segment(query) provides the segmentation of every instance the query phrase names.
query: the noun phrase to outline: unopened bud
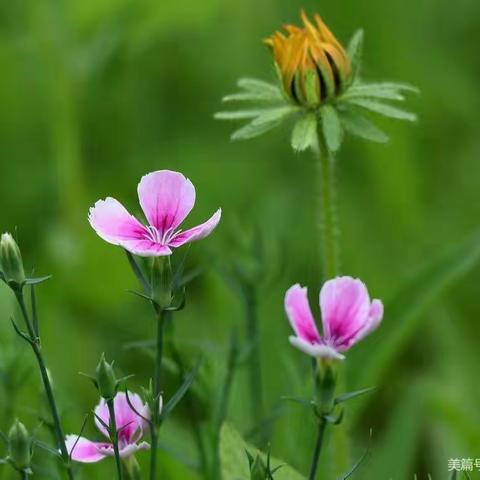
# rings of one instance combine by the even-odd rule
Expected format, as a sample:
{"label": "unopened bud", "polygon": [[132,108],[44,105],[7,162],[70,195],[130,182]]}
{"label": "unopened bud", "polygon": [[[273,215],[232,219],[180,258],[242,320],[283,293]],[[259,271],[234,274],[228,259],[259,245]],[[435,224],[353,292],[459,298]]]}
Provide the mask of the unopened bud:
{"label": "unopened bud", "polygon": [[10,233],[2,233],[0,241],[0,267],[5,281],[12,287],[17,287],[22,285],[25,280],[25,276],[21,254],[20,250],[16,242]]}
{"label": "unopened bud", "polygon": [[113,369],[113,365],[108,363],[105,359],[105,357],[103,353],[97,366],[96,371],[96,381],[97,387],[101,396],[105,399],[113,399],[117,392],[117,385],[118,383]]}
{"label": "unopened bud", "polygon": [[20,422],[17,419],[9,431],[8,439],[9,447],[9,456],[15,467],[20,470],[26,469],[29,467],[31,458],[31,442],[29,434],[25,426]]}
{"label": "unopened bud", "polygon": [[256,458],[251,462],[250,469],[250,480],[265,480],[269,478],[268,473],[268,469],[261,457],[257,454]]}

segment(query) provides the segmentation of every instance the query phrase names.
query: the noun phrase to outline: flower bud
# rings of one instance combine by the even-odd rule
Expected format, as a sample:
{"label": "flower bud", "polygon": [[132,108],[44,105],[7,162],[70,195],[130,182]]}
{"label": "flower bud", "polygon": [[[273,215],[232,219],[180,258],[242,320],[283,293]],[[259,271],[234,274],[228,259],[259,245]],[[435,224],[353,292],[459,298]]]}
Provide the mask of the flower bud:
{"label": "flower bud", "polygon": [[118,383],[114,372],[113,365],[108,363],[105,359],[105,357],[103,353],[97,366],[96,371],[96,384],[101,397],[107,400],[114,398],[117,392],[117,387]]}
{"label": "flower bud", "polygon": [[250,480],[266,480],[270,478],[267,466],[266,466],[261,457],[257,453],[257,455],[250,464]]}
{"label": "flower bud", "polygon": [[0,241],[0,266],[4,279],[11,287],[16,286],[21,286],[25,280],[25,276],[21,254],[20,250],[16,242],[10,233],[2,233]]}
{"label": "flower bud", "polygon": [[294,103],[305,106],[314,107],[327,102],[343,92],[351,80],[351,63],[344,49],[327,27],[319,15],[314,15],[314,24],[310,21],[303,10],[301,16],[304,28],[293,25],[285,25],[286,34],[279,32],[275,33],[264,42],[271,47],[275,63],[280,77],[284,92]]}
{"label": "flower bud", "polygon": [[17,469],[22,470],[29,468],[31,457],[31,442],[29,434],[25,426],[20,422],[17,419],[10,430],[8,435],[9,457],[12,462]]}

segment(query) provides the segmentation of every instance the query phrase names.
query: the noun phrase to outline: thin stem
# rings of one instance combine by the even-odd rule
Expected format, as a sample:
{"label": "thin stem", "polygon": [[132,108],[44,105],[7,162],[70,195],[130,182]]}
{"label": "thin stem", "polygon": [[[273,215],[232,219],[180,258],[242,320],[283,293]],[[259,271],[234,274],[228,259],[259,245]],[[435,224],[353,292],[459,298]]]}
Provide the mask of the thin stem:
{"label": "thin stem", "polygon": [[118,438],[118,433],[116,423],[114,404],[114,400],[112,399],[107,400],[107,404],[109,412],[109,431],[114,450],[115,462],[116,462],[117,474],[118,480],[123,480],[123,472],[122,463],[119,451]]}
{"label": "thin stem", "polygon": [[322,251],[324,270],[324,279],[333,278],[339,274],[339,262],[340,256],[339,233],[336,204],[335,179],[335,161],[334,157],[327,147],[322,133],[320,121],[318,123],[318,161],[320,197],[320,227]]}
{"label": "thin stem", "polygon": [[20,470],[19,471],[19,476],[21,480],[28,480],[28,474],[26,470],[24,469]]}
{"label": "thin stem", "polygon": [[22,291],[17,291],[15,294],[23,316],[31,341],[31,345],[37,361],[48,403],[51,413],[53,421],[53,428],[55,433],[56,439],[64,465],[68,479],[73,480],[74,476],[71,466],[70,456],[66,447],[65,440],[65,436],[62,427],[54,395],[47,368],[43,356],[39,339],[35,334],[33,327],[28,314]]}
{"label": "thin stem", "polygon": [[125,480],[142,480],[142,476],[139,464],[134,455],[124,459],[123,463],[125,468]]}
{"label": "thin stem", "polygon": [[150,480],[155,480],[157,471],[158,441],[158,428],[160,421],[159,399],[161,394],[161,367],[163,352],[164,326],[167,312],[153,305],[157,314],[156,328],[157,332],[156,337],[156,355],[154,368],[153,389],[154,402],[151,429],[151,445],[150,468]]}
{"label": "thin stem", "polygon": [[229,349],[226,374],[221,389],[217,409],[217,414],[213,424],[214,431],[212,447],[213,452],[212,469],[212,479],[216,480],[220,479],[220,467],[219,450],[221,427],[227,415],[229,400],[234,377],[236,371],[238,354],[238,347],[235,333],[232,333]]}
{"label": "thin stem", "polygon": [[315,480],[316,478],[319,459],[323,442],[323,439],[327,424],[323,417],[319,422],[317,434],[316,442],[313,454],[311,466],[309,475],[308,480]]}
{"label": "thin stem", "polygon": [[[257,302],[256,292],[254,286],[247,286],[245,294],[245,307],[246,325],[247,341],[249,342],[251,349],[248,361],[248,368],[250,395],[250,406],[255,425],[260,425],[264,418],[264,409],[261,365],[260,346],[258,329]],[[262,430],[260,439],[261,443],[266,443],[267,439],[264,430]]]}
{"label": "thin stem", "polygon": [[[189,391],[187,391],[185,395],[185,400],[190,422],[192,427],[192,431],[198,452],[201,473],[202,471],[207,478],[208,475],[208,461],[206,449],[196,406]],[[185,377],[185,366],[173,340],[173,336],[169,334],[169,347],[173,358],[179,369],[179,376],[181,380]]]}

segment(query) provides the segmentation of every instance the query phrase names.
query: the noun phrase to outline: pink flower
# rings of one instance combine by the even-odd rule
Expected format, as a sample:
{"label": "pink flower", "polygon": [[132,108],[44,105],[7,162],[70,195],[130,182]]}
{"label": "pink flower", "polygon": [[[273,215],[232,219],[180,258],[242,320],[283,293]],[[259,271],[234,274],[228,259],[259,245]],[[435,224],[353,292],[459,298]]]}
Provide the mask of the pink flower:
{"label": "pink flower", "polygon": [[134,254],[142,256],[162,256],[172,254],[171,248],[176,248],[189,242],[201,239],[210,234],[217,225],[221,216],[221,209],[218,209],[210,219],[198,226],[182,231],[178,228],[191,211],[195,203],[196,192],[193,184],[180,173],[167,170],[163,170],[146,174],[141,180],[138,186],[138,194],[141,207],[149,225],[144,225],[128,212],[122,204],[110,197],[96,202],[89,212],[89,222],[100,237],[111,244],[118,245]]}
{"label": "pink flower", "polygon": [[[130,456],[139,450],[151,448],[147,442],[138,443],[142,437],[146,422],[142,417],[149,418],[150,413],[147,405],[144,405],[139,395],[129,392],[128,397],[132,405],[141,416],[140,416],[129,406],[125,393],[119,393],[115,396],[114,403],[115,418],[119,441],[119,446],[120,456],[123,458]],[[67,449],[73,461],[88,463],[98,462],[106,457],[114,455],[113,445],[109,442],[94,442],[82,437],[75,435],[67,435],[65,440]],[[95,422],[97,427],[103,435],[109,439],[109,435],[106,428],[98,419],[99,417],[104,424],[109,425],[110,417],[107,405],[103,398],[95,409]]]}
{"label": "pink flower", "polygon": [[305,353],[317,357],[344,359],[343,353],[378,327],[383,317],[383,306],[382,301],[375,299],[371,302],[365,284],[360,280],[345,276],[327,281],[323,286],[320,293],[320,305],[323,327],[323,338],[319,333],[310,308],[307,296],[307,287],[303,288],[298,284],[291,287],[287,292],[285,298],[285,309],[295,335],[289,338],[291,344]]}

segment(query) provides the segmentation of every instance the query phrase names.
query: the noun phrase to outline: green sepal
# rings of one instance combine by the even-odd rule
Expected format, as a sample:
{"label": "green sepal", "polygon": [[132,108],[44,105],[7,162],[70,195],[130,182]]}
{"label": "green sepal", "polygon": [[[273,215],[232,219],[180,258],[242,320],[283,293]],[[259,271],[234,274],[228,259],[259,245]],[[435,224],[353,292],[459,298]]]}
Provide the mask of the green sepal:
{"label": "green sepal", "polygon": [[377,389],[375,388],[377,387],[371,387],[359,390],[342,394],[338,396],[334,399],[334,404],[337,405],[341,403],[345,402],[360,396],[371,392]]}
{"label": "green sepal", "polygon": [[350,83],[354,81],[358,77],[360,70],[362,58],[364,37],[364,29],[359,29],[352,36],[347,48],[347,55],[350,60],[351,64],[352,71],[350,79]]}
{"label": "green sepal", "polygon": [[253,94],[259,95],[265,98],[269,97],[267,98],[282,100],[283,97],[279,88],[275,85],[265,81],[259,79],[251,78],[242,78],[238,80],[237,85],[238,87],[247,91]]}
{"label": "green sepal", "polygon": [[320,101],[320,96],[318,76],[317,72],[314,70],[308,70],[304,76],[304,86],[306,101],[308,105],[313,106],[318,105]]}
{"label": "green sepal", "polygon": [[309,148],[314,142],[316,138],[317,120],[315,113],[309,111],[302,115],[296,122],[292,131],[291,143],[292,147],[295,151],[303,151]]}
{"label": "green sepal", "polygon": [[340,148],[343,138],[343,130],[337,110],[332,105],[326,105],[321,107],[320,111],[323,133],[328,150],[335,153]]}
{"label": "green sepal", "polygon": [[352,99],[349,99],[347,103],[358,106],[387,117],[414,122],[417,120],[417,116],[410,112],[405,111],[396,107],[373,100],[362,98],[356,98]]}
{"label": "green sepal", "polygon": [[353,135],[372,141],[379,143],[385,143],[389,141],[389,137],[382,131],[363,116],[352,110],[348,109],[339,111],[340,119],[345,130]]}

